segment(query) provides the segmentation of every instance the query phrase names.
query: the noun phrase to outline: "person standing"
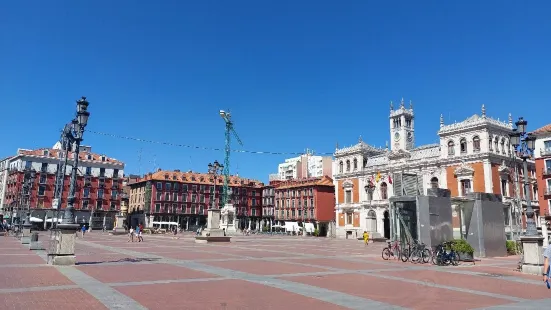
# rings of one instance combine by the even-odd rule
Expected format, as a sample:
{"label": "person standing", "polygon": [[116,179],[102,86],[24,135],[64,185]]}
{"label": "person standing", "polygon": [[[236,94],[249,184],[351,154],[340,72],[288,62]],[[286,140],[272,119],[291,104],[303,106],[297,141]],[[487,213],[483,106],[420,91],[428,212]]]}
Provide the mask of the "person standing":
{"label": "person standing", "polygon": [[543,279],[543,282],[545,282],[549,281],[550,271],[550,267],[551,249],[551,245],[548,245],[543,255],[544,257]]}
{"label": "person standing", "polygon": [[369,240],[369,235],[366,230],[365,232],[364,230],[363,236],[364,242],[367,247]]}
{"label": "person standing", "polygon": [[84,237],[86,230],[86,226],[84,225],[82,225],[81,230],[83,240],[84,238]]}

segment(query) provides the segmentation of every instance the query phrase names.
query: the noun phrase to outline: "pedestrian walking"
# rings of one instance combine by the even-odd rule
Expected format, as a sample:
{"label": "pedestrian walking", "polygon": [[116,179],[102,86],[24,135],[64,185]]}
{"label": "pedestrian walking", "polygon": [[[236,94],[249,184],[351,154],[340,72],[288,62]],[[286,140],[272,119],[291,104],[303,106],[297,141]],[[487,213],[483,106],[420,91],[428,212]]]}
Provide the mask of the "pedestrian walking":
{"label": "pedestrian walking", "polygon": [[363,239],[366,246],[368,245],[369,239],[369,234],[366,232],[368,231],[364,231],[363,235]]}
{"label": "pedestrian walking", "polygon": [[550,267],[551,251],[551,246],[549,245],[548,245],[543,255],[544,257],[543,279],[543,283],[544,282],[547,284],[548,288],[551,288],[551,286],[549,282],[550,273],[551,273]]}
{"label": "pedestrian walking", "polygon": [[86,230],[86,226],[84,225],[82,225],[81,230],[83,240],[84,238],[84,237]]}
{"label": "pedestrian walking", "polygon": [[134,229],[133,231],[132,227],[130,227],[129,232],[129,238],[128,242],[134,242]]}

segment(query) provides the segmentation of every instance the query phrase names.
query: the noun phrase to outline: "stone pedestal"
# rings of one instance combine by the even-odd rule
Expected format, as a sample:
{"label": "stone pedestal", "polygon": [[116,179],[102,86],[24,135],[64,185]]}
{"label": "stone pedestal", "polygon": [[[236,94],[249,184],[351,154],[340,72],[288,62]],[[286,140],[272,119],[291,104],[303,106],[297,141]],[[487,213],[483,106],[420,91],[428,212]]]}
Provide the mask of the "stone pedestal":
{"label": "stone pedestal", "polygon": [[30,244],[31,228],[33,226],[29,225],[24,225],[22,231],[21,243],[24,244]]}
{"label": "stone pedestal", "polygon": [[38,237],[39,237],[37,232],[35,232],[31,234],[31,237],[29,249],[32,250],[44,250],[44,248],[40,242],[39,241]]}
{"label": "stone pedestal", "polygon": [[220,228],[224,230],[228,236],[236,235],[237,233],[237,223],[235,215],[235,207],[231,204],[227,204],[222,208],[221,213],[221,221]]}
{"label": "stone pedestal", "polygon": [[522,243],[524,259],[524,262],[522,266],[522,272],[528,274],[538,275],[542,275],[543,271],[543,264],[544,260],[543,255],[543,243],[544,237],[537,235],[539,236],[523,236],[520,238]]}
{"label": "stone pedestal", "polygon": [[221,242],[229,242],[231,237],[224,235],[224,231],[220,227],[220,219],[221,209],[209,209],[208,211],[207,224],[207,228],[203,230],[201,236],[196,236],[196,243]]}
{"label": "stone pedestal", "polygon": [[124,227],[124,221],[126,218],[126,216],[120,215],[116,215],[115,220],[115,226],[110,234],[117,235],[122,235],[126,234],[126,231]]}
{"label": "stone pedestal", "polygon": [[48,264],[55,265],[62,265],[66,266],[71,265],[75,265],[76,261],[75,252],[76,232],[79,226],[80,225],[58,225],[59,228],[52,231],[48,252]]}

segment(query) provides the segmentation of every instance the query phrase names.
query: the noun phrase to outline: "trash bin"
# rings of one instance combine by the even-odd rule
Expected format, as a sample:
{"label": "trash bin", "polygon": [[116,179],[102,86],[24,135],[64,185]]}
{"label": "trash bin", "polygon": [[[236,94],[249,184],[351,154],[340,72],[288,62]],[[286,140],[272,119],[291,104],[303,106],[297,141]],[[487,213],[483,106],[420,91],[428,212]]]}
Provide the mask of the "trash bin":
{"label": "trash bin", "polygon": [[38,242],[38,232],[33,232],[31,236],[31,242]]}

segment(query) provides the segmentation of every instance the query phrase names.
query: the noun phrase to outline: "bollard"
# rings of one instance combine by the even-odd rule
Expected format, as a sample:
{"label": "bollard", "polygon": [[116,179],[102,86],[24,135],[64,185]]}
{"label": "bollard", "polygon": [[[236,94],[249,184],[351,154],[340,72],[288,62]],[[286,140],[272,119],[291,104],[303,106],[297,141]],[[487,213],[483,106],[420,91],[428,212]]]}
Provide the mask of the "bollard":
{"label": "bollard", "polygon": [[30,243],[30,250],[44,250],[44,249],[39,242],[39,236],[38,232],[34,232],[31,234]]}

